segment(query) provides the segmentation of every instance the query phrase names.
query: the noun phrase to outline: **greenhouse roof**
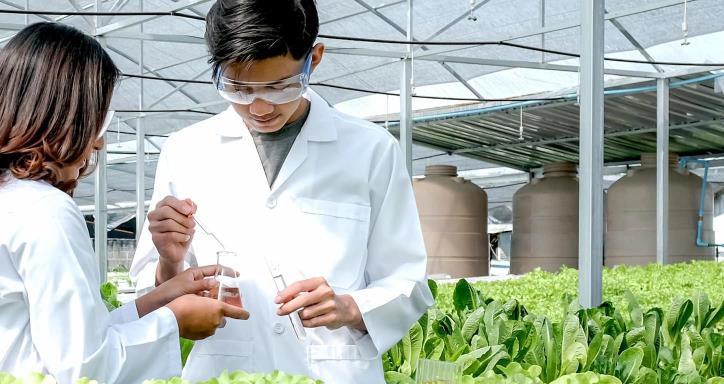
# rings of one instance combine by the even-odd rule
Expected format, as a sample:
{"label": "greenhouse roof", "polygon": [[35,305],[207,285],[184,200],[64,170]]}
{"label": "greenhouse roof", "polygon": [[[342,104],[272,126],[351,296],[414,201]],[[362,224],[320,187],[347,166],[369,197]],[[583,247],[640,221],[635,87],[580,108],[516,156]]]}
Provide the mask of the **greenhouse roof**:
{"label": "greenhouse roof", "polygon": [[[688,154],[720,153],[724,147],[719,119],[724,111],[720,96],[713,91],[714,79],[703,79],[724,62],[722,26],[724,2],[717,0],[687,0],[688,45],[683,45],[684,0],[606,0],[605,52],[610,58],[701,63],[712,63],[711,67],[680,66],[606,61],[606,73],[612,92],[632,87],[647,88],[633,93],[610,94],[607,98],[607,162],[630,161],[637,151],[651,149],[654,94],[644,80],[679,74],[671,82],[700,79],[671,90],[672,149]],[[153,80],[125,77],[118,88],[111,107],[119,112],[108,136],[108,199],[112,206],[121,207],[135,200],[135,130],[140,116],[144,122],[146,158],[146,198],[150,197],[157,154],[169,134],[226,108],[211,85],[170,80],[210,80],[202,20],[167,16],[81,16],[0,14],[0,47],[28,22],[52,20],[70,24],[101,38],[110,53],[125,74],[165,78]],[[523,141],[519,129],[521,104],[416,98],[413,103],[417,119],[414,138],[418,143],[480,160],[527,170],[553,160],[576,160],[577,110],[574,97],[564,100],[523,104]],[[578,58],[497,44],[459,46],[417,45],[414,54],[415,95],[469,99],[522,99],[574,95],[578,80]],[[579,53],[579,0],[414,0],[414,39],[426,42],[503,42],[572,54]],[[399,111],[398,89],[401,82],[401,59],[406,56],[404,45],[319,38],[327,47],[324,60],[312,78],[315,90],[338,109],[376,120],[385,115],[391,129],[395,129],[394,115]],[[322,35],[404,41],[406,32],[407,0],[318,0]],[[205,16],[212,0],[98,0],[102,12],[179,12],[198,17]],[[96,0],[0,0],[0,9],[39,11],[74,12],[96,10]],[[93,205],[93,179],[87,179],[79,188],[76,200],[82,205]],[[363,89],[366,93],[329,86]],[[428,163],[430,157],[413,155]],[[642,108],[632,116],[632,108]]]}

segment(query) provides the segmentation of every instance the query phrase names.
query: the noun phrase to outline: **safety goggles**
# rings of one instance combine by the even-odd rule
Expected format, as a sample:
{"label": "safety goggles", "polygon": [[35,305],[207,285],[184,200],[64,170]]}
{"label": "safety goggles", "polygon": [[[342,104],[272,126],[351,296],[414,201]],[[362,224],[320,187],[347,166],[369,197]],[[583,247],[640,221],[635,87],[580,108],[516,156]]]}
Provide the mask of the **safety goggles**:
{"label": "safety goggles", "polygon": [[283,104],[291,102],[301,98],[309,86],[309,80],[311,72],[311,52],[305,60],[302,72],[297,75],[281,80],[269,82],[248,82],[238,81],[228,78],[223,75],[223,69],[218,70],[216,77],[214,82],[219,93],[223,98],[232,103],[246,105],[252,104],[256,99],[260,99],[272,104]]}
{"label": "safety goggles", "polygon": [[111,124],[115,111],[111,110],[109,110],[106,115],[101,129],[98,135],[98,139],[102,138],[105,133]]}
{"label": "safety goggles", "polygon": [[[102,139],[105,133],[108,129],[112,122],[115,111],[109,110],[106,115],[101,129],[98,134],[97,139],[98,140]],[[87,170],[93,170],[97,166],[98,160],[98,152],[99,148],[93,148],[95,149],[91,152],[91,156],[87,159],[86,165],[84,168],[83,173],[85,174]]]}

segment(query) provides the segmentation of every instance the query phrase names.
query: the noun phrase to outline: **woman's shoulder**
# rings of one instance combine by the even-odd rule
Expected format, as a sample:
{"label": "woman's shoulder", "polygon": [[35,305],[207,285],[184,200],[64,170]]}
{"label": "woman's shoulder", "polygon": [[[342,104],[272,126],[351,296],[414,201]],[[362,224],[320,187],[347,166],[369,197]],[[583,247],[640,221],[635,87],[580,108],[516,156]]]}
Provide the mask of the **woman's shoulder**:
{"label": "woman's shoulder", "polygon": [[0,216],[5,215],[13,216],[18,214],[25,215],[35,212],[42,212],[47,213],[63,211],[76,211],[77,207],[71,197],[67,194],[44,181],[30,180],[21,180],[11,177],[5,176],[0,183]]}

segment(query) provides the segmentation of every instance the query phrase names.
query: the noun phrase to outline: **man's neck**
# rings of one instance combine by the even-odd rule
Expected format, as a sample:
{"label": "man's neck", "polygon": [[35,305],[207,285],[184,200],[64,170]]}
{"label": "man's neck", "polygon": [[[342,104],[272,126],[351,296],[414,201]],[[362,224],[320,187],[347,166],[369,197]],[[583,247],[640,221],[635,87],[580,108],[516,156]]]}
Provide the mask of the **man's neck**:
{"label": "man's neck", "polygon": [[302,98],[302,100],[296,110],[285,124],[286,125],[292,124],[300,119],[304,116],[305,116],[308,108],[310,108],[310,101],[305,98]]}

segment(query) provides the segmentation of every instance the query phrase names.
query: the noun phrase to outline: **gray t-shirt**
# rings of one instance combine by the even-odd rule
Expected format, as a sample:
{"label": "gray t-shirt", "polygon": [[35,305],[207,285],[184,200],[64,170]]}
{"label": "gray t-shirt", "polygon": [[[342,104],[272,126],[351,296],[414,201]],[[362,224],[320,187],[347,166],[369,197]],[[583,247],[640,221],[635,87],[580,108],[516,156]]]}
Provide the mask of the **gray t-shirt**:
{"label": "gray t-shirt", "polygon": [[284,162],[296,139],[308,117],[311,106],[310,105],[302,117],[294,122],[288,124],[278,131],[270,133],[262,133],[252,130],[250,132],[253,139],[268,181],[270,187],[273,184]]}

